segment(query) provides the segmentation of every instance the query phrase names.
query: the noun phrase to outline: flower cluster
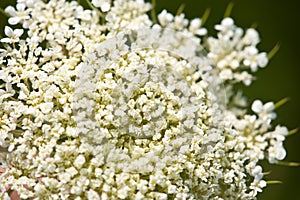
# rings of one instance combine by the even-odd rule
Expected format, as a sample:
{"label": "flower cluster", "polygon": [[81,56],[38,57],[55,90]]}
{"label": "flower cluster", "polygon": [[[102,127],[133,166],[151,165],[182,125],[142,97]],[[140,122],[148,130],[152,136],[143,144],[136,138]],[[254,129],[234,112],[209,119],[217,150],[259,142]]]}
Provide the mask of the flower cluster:
{"label": "flower cluster", "polygon": [[[186,19],[184,14],[174,15],[164,10],[157,17],[157,21],[149,18],[147,12],[151,10],[151,4],[140,0],[94,0],[89,3],[92,9],[84,9],[77,1],[55,0],[18,0],[16,7],[8,6],[5,11],[11,16],[8,21],[12,26],[5,27],[5,37],[0,40],[4,48],[0,50],[0,144],[1,152],[0,199],[8,199],[13,190],[22,199],[103,199],[178,199],[255,199],[266,185],[259,161],[266,159],[271,163],[284,159],[286,154],[283,143],[289,131],[283,126],[272,127],[271,122],[276,116],[274,102],[264,104],[259,100],[252,102],[252,112],[247,113],[248,104],[241,94],[234,91],[233,84],[241,82],[249,86],[254,78],[251,72],[267,65],[268,60],[266,52],[259,52],[256,46],[259,42],[258,33],[252,28],[245,31],[235,25],[233,19],[227,17],[215,27],[218,32],[217,37],[207,36],[207,30],[201,26],[202,20],[198,18],[191,20]],[[15,24],[22,24],[22,29],[13,29]]]}

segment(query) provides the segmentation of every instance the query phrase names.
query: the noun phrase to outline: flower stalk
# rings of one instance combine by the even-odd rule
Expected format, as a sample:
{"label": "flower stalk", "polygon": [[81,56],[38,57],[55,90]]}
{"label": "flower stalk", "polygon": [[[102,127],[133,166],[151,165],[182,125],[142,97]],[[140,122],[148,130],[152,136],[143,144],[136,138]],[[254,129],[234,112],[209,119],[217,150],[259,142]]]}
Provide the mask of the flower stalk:
{"label": "flower stalk", "polygon": [[299,128],[294,128],[296,129],[293,129],[288,132],[288,136],[294,135],[295,134],[299,132]]}
{"label": "flower stalk", "polygon": [[278,165],[292,167],[299,167],[300,165],[300,163],[298,162],[288,162],[276,160],[278,161],[274,162]]}
{"label": "flower stalk", "polygon": [[285,104],[291,99],[287,97],[285,98],[284,98],[279,101],[275,104],[275,109],[277,109],[284,105]]}
{"label": "flower stalk", "polygon": [[277,43],[273,48],[268,54],[267,56],[269,60],[273,58],[278,52],[280,48],[280,44]]}
{"label": "flower stalk", "polygon": [[211,9],[210,8],[206,8],[201,18],[202,22],[201,20],[201,25],[204,26],[208,19],[210,15],[211,11]]}
{"label": "flower stalk", "polygon": [[4,17],[9,18],[10,17],[9,14],[7,14],[1,7],[0,10],[0,15],[1,13]]}
{"label": "flower stalk", "polygon": [[176,15],[177,16],[183,13],[184,10],[186,5],[185,4],[181,4],[177,10]]}
{"label": "flower stalk", "polygon": [[271,181],[267,181],[267,185],[281,184],[282,184],[282,181],[276,180],[269,180]]}
{"label": "flower stalk", "polygon": [[156,10],[156,0],[152,0],[151,3],[152,3],[152,7],[150,12],[151,14],[151,18],[155,25],[156,24],[158,23],[157,19]]}
{"label": "flower stalk", "polygon": [[223,18],[231,17],[229,16],[231,15],[234,5],[234,4],[235,3],[231,2],[227,5]]}

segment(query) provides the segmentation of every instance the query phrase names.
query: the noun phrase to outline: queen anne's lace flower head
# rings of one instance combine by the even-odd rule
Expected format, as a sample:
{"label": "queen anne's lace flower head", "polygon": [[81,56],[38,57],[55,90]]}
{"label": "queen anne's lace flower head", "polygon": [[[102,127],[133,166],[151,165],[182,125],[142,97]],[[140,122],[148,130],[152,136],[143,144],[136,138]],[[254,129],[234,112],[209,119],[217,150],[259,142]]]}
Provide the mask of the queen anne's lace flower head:
{"label": "queen anne's lace flower head", "polygon": [[266,66],[268,61],[266,53],[259,51],[256,46],[260,41],[258,33],[253,29],[243,30],[235,25],[233,19],[226,18],[216,27],[218,37],[206,36],[207,32],[199,18],[189,20],[182,14],[175,16],[164,9],[158,16],[158,23],[149,19],[147,12],[151,9],[151,4],[140,0],[91,1],[94,10],[85,9],[75,1],[55,0],[44,1],[40,0],[19,0],[15,8],[9,7],[5,10],[10,16],[9,21],[10,25],[21,24],[23,29],[5,28],[5,37],[1,39],[5,49],[0,49],[0,143],[1,157],[0,198],[8,198],[11,192],[23,199],[143,199],[255,199],[266,185],[263,169],[257,162],[266,158],[271,164],[286,157],[283,142],[289,131],[283,126],[277,126],[273,131],[271,123],[276,116],[273,102],[264,104],[259,100],[254,101],[251,107],[253,112],[245,112],[247,103],[241,93],[235,93],[232,86],[239,81],[249,86],[253,79],[252,72]]}

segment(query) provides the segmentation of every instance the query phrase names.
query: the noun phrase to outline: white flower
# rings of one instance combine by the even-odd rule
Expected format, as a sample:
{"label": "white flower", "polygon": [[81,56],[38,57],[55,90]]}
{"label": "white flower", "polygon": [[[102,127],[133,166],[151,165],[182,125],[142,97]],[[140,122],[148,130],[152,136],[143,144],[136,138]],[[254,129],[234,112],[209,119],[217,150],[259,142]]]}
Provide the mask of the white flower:
{"label": "white flower", "polygon": [[99,194],[95,191],[91,189],[88,191],[88,195],[87,193],[88,197],[87,196],[88,200],[100,200],[100,198]]}
{"label": "white flower", "polygon": [[96,7],[100,8],[103,12],[107,12],[110,10],[111,4],[110,6],[111,2],[110,0],[92,0],[92,4]]}
{"label": "white flower", "polygon": [[207,30],[204,28],[200,28],[201,26],[201,19],[197,18],[193,19],[190,23],[189,30],[190,31],[195,34],[201,36],[205,35],[207,34]]}
{"label": "white flower", "polygon": [[74,161],[74,166],[78,169],[80,169],[82,166],[86,161],[85,157],[84,156],[80,154]]}
{"label": "white flower", "polygon": [[[276,145],[275,149],[276,148],[275,152],[276,150],[275,158],[278,160],[283,160],[286,156],[286,151],[282,145]],[[271,150],[270,151],[271,153]]]}
{"label": "white flower", "polygon": [[17,3],[16,7],[17,9],[17,10],[13,7],[12,6],[8,6],[5,10],[8,14],[12,16],[13,17],[10,17],[8,21],[10,25],[15,25],[26,20],[30,19],[29,12],[30,14],[30,9],[26,9],[26,5],[23,3]]}
{"label": "white flower", "polygon": [[253,111],[257,113],[261,113],[263,110],[263,105],[261,101],[259,100],[255,100],[252,105],[252,107],[251,107]]}
{"label": "white flower", "polygon": [[8,26],[5,26],[5,35],[9,37],[7,38],[2,38],[0,41],[4,43],[15,43],[19,41],[21,36],[24,32],[24,30],[22,29],[16,29],[14,30]]}
{"label": "white flower", "polygon": [[163,10],[158,16],[159,23],[163,26],[165,26],[171,22],[173,21],[174,17],[171,13],[169,13],[165,10]]}
{"label": "white flower", "polygon": [[118,198],[122,199],[126,199],[124,198],[128,197],[128,191],[132,190],[127,186],[126,186],[122,187],[122,188],[118,190],[118,195],[117,193],[118,197]]}
{"label": "white flower", "polygon": [[110,12],[108,12],[106,18],[107,22],[107,26],[110,27],[112,32],[117,31],[121,31],[125,29],[135,29],[133,30],[149,27],[152,23],[149,19],[148,15],[145,13],[151,9],[151,4],[143,2],[145,1],[143,0],[134,0],[136,1],[130,0],[116,0],[112,3],[114,4],[111,8]]}
{"label": "white flower", "polygon": [[276,126],[275,130],[266,134],[266,136],[270,138],[270,146],[268,149],[268,158],[270,163],[275,163],[276,160],[283,160],[286,156],[286,151],[283,146],[283,142],[285,139],[285,137],[288,133],[288,131],[286,127],[278,126]]}
{"label": "white flower", "polygon": [[43,113],[46,114],[50,112],[53,108],[54,105],[53,102],[50,102],[46,103],[40,104],[40,108]]}
{"label": "white flower", "polygon": [[224,32],[230,31],[233,27],[234,26],[234,22],[232,18],[224,18],[221,22],[221,24],[219,25],[215,25],[215,29],[219,31]]}
{"label": "white flower", "polygon": [[256,179],[260,180],[263,176],[262,169],[262,167],[260,166],[255,166],[255,167],[252,172],[252,173],[255,178]]}
{"label": "white flower", "polygon": [[247,29],[247,30],[245,34],[245,37],[243,39],[245,44],[253,46],[257,45],[260,41],[259,35],[257,31],[255,29],[251,28]]}
{"label": "white flower", "polygon": [[269,113],[273,111],[275,107],[274,103],[273,102],[269,102],[264,105],[263,104],[260,100],[255,100],[252,105],[252,107],[251,107],[254,112],[258,114],[265,112],[265,113]]}
{"label": "white flower", "polygon": [[244,60],[243,63],[246,66],[250,66],[250,67],[253,72],[257,71],[258,67],[258,66],[262,68],[266,66],[268,62],[267,55],[266,53],[262,53],[258,54],[258,50],[253,46],[248,46],[250,47],[246,47],[244,52],[245,52],[246,55]]}
{"label": "white flower", "polygon": [[224,80],[229,80],[233,78],[233,74],[231,70],[229,69],[225,69],[227,70],[223,70],[220,74],[220,78]]}

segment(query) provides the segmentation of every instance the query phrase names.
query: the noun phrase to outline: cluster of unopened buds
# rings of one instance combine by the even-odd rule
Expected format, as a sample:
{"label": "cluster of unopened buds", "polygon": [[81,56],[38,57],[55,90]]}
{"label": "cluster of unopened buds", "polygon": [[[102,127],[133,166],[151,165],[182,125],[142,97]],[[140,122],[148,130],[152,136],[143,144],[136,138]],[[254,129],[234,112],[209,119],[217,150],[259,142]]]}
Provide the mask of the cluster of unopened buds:
{"label": "cluster of unopened buds", "polygon": [[153,4],[138,0],[87,0],[82,4],[90,7],[85,9],[78,1],[54,0],[17,0],[16,7],[8,6],[2,13],[7,15],[10,26],[6,26],[1,40],[0,63],[0,199],[76,199],[102,200],[125,199],[145,200],[240,199],[254,199],[269,182],[265,180],[263,168],[258,161],[267,160],[272,164],[282,162],[286,155],[283,143],[286,137],[294,132],[281,125],[272,126],[271,122],[276,118],[275,109],[284,103],[285,99],[276,103],[255,100],[249,110],[249,105],[241,91],[236,91],[233,85],[240,83],[249,86],[254,79],[252,73],[266,66],[272,53],[260,52],[256,47],[260,40],[257,30],[251,28],[244,30],[236,26],[232,18],[226,17],[215,28],[218,32],[216,36],[210,36],[204,27],[205,17],[188,20],[183,13],[174,15],[165,10],[156,15]]}

